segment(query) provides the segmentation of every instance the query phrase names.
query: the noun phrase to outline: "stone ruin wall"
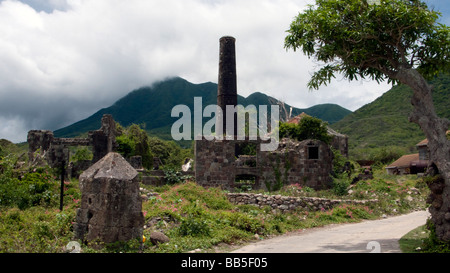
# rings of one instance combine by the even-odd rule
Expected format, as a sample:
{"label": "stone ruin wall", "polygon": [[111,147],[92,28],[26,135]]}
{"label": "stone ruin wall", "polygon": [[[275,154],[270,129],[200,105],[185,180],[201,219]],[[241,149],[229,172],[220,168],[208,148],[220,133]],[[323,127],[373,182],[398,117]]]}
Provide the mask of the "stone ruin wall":
{"label": "stone ruin wall", "polygon": [[[32,130],[28,132],[27,141],[29,145],[29,149],[28,156],[32,165],[40,165],[43,158],[51,168],[60,167],[62,162],[69,163],[69,146],[92,146],[93,160],[88,164],[82,163],[82,170],[84,170],[91,165],[98,161],[110,152],[114,151],[117,145],[115,138],[116,131],[115,126],[115,122],[111,114],[104,114],[101,120],[101,128],[98,130],[90,131],[87,138],[55,138],[52,131],[44,130]],[[38,149],[41,155],[36,155]]]}
{"label": "stone ruin wall", "polygon": [[332,137],[330,145],[336,150],[340,152],[344,157],[348,158],[348,138],[346,135],[338,134],[332,134]]}
{"label": "stone ruin wall", "polygon": [[[207,187],[220,187],[223,189],[232,191],[239,186],[235,181],[237,176],[242,175],[250,175],[255,177],[255,183],[252,189],[261,189],[268,190],[265,183],[268,181],[276,183],[275,171],[279,171],[284,184],[298,184],[316,189],[322,189],[331,187],[331,180],[330,175],[332,168],[332,161],[333,155],[328,145],[318,140],[306,140],[301,142],[290,140],[283,140],[280,144],[278,150],[270,152],[260,151],[260,145],[261,141],[251,140],[247,141],[231,140],[197,140],[195,143],[195,175],[196,181],[199,185]],[[256,156],[242,156],[236,157],[236,145],[242,143],[256,143]],[[308,151],[309,147],[317,147],[318,151],[318,159],[308,159]],[[248,158],[254,161],[254,165],[249,166],[241,163],[243,158]]]}
{"label": "stone ruin wall", "polygon": [[298,210],[307,211],[318,211],[331,209],[335,206],[341,204],[365,205],[371,203],[375,203],[379,200],[337,200],[312,197],[295,197],[276,195],[270,195],[246,193],[228,193],[227,197],[230,202],[239,205],[253,205],[262,208],[269,206],[273,210],[283,212]]}

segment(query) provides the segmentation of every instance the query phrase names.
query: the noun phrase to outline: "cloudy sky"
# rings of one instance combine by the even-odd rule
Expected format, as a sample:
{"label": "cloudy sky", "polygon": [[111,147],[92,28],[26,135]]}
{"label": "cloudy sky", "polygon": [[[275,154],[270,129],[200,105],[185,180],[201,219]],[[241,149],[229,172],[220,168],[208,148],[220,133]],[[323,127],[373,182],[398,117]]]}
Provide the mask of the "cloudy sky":
{"label": "cloudy sky", "polygon": [[[336,103],[353,111],[372,101],[390,88],[387,84],[378,84],[368,81],[351,83],[340,78],[317,91],[308,91],[306,84],[317,65],[299,52],[288,52],[283,48],[285,32],[296,15],[308,4],[313,4],[313,0],[51,0],[0,0],[0,137],[16,142],[26,141],[27,131],[33,129],[44,129],[55,130],[87,117],[102,108],[109,106],[132,90],[172,76],[180,76],[194,83],[217,82],[219,43],[220,36],[230,35],[236,38],[238,85],[239,94],[246,96],[256,91],[260,91],[300,108],[304,108],[323,103]],[[449,25],[450,0],[427,0],[430,5],[445,14],[440,21]]]}

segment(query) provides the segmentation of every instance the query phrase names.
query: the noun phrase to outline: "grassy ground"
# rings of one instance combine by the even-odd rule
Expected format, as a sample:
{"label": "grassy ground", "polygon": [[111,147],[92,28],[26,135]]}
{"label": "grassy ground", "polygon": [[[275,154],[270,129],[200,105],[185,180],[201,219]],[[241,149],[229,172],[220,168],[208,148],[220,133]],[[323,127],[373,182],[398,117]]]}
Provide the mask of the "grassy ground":
{"label": "grassy ground", "polygon": [[[205,189],[190,181],[159,187],[142,186],[144,194],[150,193],[148,199],[143,202],[143,213],[145,217],[144,236],[148,239],[153,231],[161,231],[171,239],[165,244],[154,245],[148,240],[143,244],[141,238],[96,249],[91,246],[82,246],[82,252],[133,252],[156,253],[201,252],[222,252],[240,244],[276,236],[287,232],[335,223],[356,222],[366,219],[375,219],[385,215],[395,215],[426,207],[424,199],[428,196],[428,189],[418,176],[389,176],[379,169],[372,180],[358,182],[350,188],[350,194],[342,195],[342,191],[332,189],[325,191],[316,191],[296,185],[285,186],[279,192],[271,193],[295,196],[316,196],[329,198],[360,199],[379,199],[377,205],[340,205],[328,211],[313,212],[303,211],[295,211],[288,213],[273,213],[269,207],[259,208],[249,205],[234,205],[228,201],[224,191],[216,188]],[[48,175],[34,177],[28,183],[40,184],[39,179],[46,179],[45,183],[50,183],[40,202],[29,204],[19,209],[16,205],[0,206],[0,252],[45,253],[64,252],[67,244],[72,240],[75,217],[81,195],[78,186],[78,180],[65,181],[64,211],[59,211],[59,183],[55,176],[52,180]]]}
{"label": "grassy ground", "polygon": [[429,235],[429,232],[425,225],[422,225],[411,231],[403,236],[399,241],[400,248],[403,253],[417,253],[422,251],[423,250],[424,242],[428,239]]}

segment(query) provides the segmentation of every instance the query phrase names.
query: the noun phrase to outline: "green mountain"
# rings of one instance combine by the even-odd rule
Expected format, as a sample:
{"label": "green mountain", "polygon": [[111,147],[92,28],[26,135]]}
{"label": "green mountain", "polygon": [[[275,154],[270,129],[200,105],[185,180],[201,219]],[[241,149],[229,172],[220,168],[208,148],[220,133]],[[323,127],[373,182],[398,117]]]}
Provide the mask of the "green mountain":
{"label": "green mountain", "polygon": [[[371,149],[383,147],[397,147],[401,148],[406,152],[416,152],[416,144],[426,137],[419,126],[414,123],[409,122],[408,117],[413,108],[410,102],[412,91],[409,87],[402,85],[394,86],[394,87],[372,102],[362,107],[331,126],[334,129],[349,136],[349,146],[350,154],[360,153]],[[450,74],[441,74],[429,83],[434,86],[433,97],[435,106],[438,116],[450,119]]]}
{"label": "green mountain", "polygon": [[[145,124],[145,129],[151,134],[164,139],[171,139],[170,132],[171,126],[178,118],[171,117],[171,111],[174,106],[181,104],[186,105],[193,111],[194,107],[194,97],[202,97],[202,103],[203,107],[208,105],[217,103],[217,84],[209,82],[200,84],[194,84],[178,77],[156,83],[150,87],[143,87],[133,91],[128,94],[109,107],[100,110],[91,116],[66,127],[55,131],[54,133],[56,137],[75,137],[83,134],[89,131],[100,128],[101,117],[105,114],[112,114],[115,120],[123,126],[128,126],[132,124]],[[304,112],[308,114],[319,118],[331,124],[341,119],[352,112],[335,104],[323,104],[304,109],[293,108],[292,114],[294,116]],[[257,91],[246,98],[238,95],[238,104],[245,106],[250,105],[269,105],[276,102],[277,100]],[[207,118],[203,120],[205,122],[210,119]],[[290,106],[286,104],[288,110]]]}

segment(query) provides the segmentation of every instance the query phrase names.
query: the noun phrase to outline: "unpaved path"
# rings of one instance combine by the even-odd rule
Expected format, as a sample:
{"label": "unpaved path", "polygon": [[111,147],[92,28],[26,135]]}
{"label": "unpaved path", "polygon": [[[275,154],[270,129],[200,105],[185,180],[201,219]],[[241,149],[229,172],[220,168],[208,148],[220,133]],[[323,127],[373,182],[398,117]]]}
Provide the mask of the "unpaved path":
{"label": "unpaved path", "polygon": [[325,227],[310,229],[292,234],[281,236],[251,244],[238,249],[231,253],[338,253],[353,252],[351,253],[365,252],[400,253],[398,241],[401,237],[413,229],[417,227],[425,224],[429,214],[427,211],[418,211],[409,214],[387,218],[379,220],[364,221],[359,223],[330,225]]}

